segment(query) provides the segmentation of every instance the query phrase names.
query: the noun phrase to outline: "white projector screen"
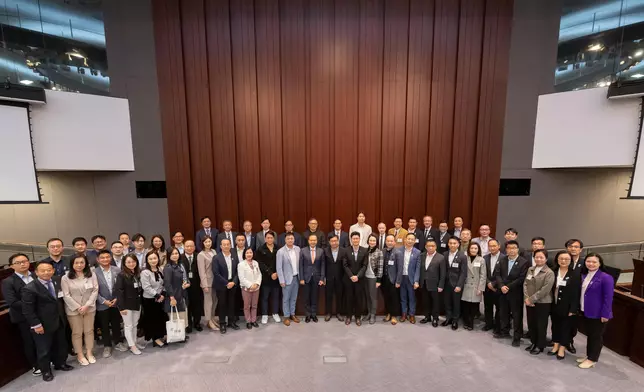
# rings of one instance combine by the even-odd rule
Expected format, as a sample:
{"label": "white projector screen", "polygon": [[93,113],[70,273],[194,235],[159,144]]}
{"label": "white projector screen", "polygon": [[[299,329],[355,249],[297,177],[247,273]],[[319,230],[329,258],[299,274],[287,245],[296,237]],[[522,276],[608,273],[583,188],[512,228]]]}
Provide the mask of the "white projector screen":
{"label": "white projector screen", "polygon": [[[640,130],[640,138],[637,150],[637,154],[636,160],[634,166],[633,173],[629,190],[628,197],[637,198],[644,198],[644,142],[642,139],[642,135]],[[642,125],[644,127],[644,121]]]}
{"label": "white projector screen", "polygon": [[0,102],[0,203],[41,202],[40,195],[36,174],[29,124],[29,115],[26,107],[8,105]]}

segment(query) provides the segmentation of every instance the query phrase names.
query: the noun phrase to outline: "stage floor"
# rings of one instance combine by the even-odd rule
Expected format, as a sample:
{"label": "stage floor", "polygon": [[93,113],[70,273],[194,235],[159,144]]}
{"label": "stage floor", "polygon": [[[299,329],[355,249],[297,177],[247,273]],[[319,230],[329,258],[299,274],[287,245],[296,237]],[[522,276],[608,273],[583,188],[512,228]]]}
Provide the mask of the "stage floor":
{"label": "stage floor", "polygon": [[[2,391],[52,392],[57,391],[137,392],[264,391],[298,390],[311,391],[394,391],[427,390],[494,392],[510,389],[523,392],[564,391],[640,392],[644,390],[644,369],[605,348],[595,369],[587,370],[577,369],[574,355],[568,354],[564,362],[542,354],[533,357],[523,350],[529,344],[525,339],[520,349],[511,347],[510,340],[495,340],[488,332],[459,330],[455,332],[445,327],[405,323],[392,326],[378,317],[377,325],[347,326],[334,319],[329,322],[291,324],[290,328],[273,322],[248,332],[242,322],[242,329],[222,335],[211,331],[191,334],[189,343],[162,348],[147,347],[140,356],[115,351],[111,358],[102,359],[102,346],[95,348],[98,363],[81,368],[71,357],[69,361],[76,368],[68,373],[56,372],[54,382],[46,383],[28,373],[2,388]],[[583,335],[576,338],[578,353],[585,353],[585,339]]]}

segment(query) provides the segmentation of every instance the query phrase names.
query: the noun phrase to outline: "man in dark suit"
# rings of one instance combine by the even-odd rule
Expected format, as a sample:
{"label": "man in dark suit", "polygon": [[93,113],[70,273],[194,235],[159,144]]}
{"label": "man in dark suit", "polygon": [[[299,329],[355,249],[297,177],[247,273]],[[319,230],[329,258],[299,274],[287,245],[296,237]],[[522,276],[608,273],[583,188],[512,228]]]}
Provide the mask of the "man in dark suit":
{"label": "man in dark suit", "polygon": [[[212,264],[213,276],[213,288],[216,290],[218,299],[218,309],[221,334],[225,334],[227,330],[227,326],[235,330],[240,328],[235,321],[235,303],[239,285],[239,281],[237,268],[239,261],[236,254],[231,251],[231,242],[225,237],[221,243],[221,251],[215,257]],[[226,325],[226,317],[228,317],[228,325]]]}
{"label": "man in dark suit", "polygon": [[415,242],[414,247],[423,253],[424,250],[423,245],[424,247],[423,231],[416,227],[418,222],[416,218],[412,216],[408,220],[408,227],[407,232],[414,234],[416,238]]}
{"label": "man in dark suit", "polygon": [[[566,249],[572,256],[569,268],[571,270],[578,275],[581,275],[581,271],[584,266],[582,254],[584,246],[583,242],[578,239],[571,239],[565,242]],[[579,316],[576,315],[571,317],[569,324],[570,326],[570,334],[571,338],[568,346],[566,347],[568,351],[575,355],[576,349],[574,345],[574,339],[578,331],[578,324]],[[553,266],[556,263],[552,260],[549,265]],[[553,259],[554,255],[552,255]]]}
{"label": "man in dark suit", "polygon": [[258,248],[256,245],[256,234],[252,232],[252,224],[249,220],[245,220],[243,224],[243,228],[244,232],[242,234],[244,235],[245,241],[245,247],[251,249],[255,252]]}
{"label": "man in dark suit", "polygon": [[349,236],[347,232],[342,231],[342,223],[340,219],[335,219],[333,224],[334,230],[328,233],[329,240],[333,236],[337,236],[339,241],[339,245],[342,249],[350,246]]}
{"label": "man in dark suit", "polygon": [[[93,252],[87,252],[87,242],[85,238],[81,237],[77,237],[72,240],[72,245],[76,253],[82,254],[86,256],[88,260],[89,266],[95,266],[97,262],[96,258],[97,254]],[[57,268],[55,276],[61,276],[65,273],[61,274]]]}
{"label": "man in dark suit", "polygon": [[317,234],[311,233],[308,238],[308,247],[302,249],[300,253],[299,264],[299,269],[300,285],[303,286],[306,311],[305,323],[312,321],[318,323],[317,314],[318,292],[318,287],[323,286],[325,277],[325,260],[324,249],[317,247]]}
{"label": "man in dark suit", "polygon": [[422,229],[423,233],[421,238],[423,239],[422,244],[422,249],[424,249],[424,244],[431,238],[438,243],[439,239],[439,232],[437,228],[432,226],[433,224],[433,218],[428,215],[423,217],[423,227]]}
{"label": "man in dark suit", "polygon": [[181,256],[188,279],[190,283],[190,287],[187,289],[188,293],[187,320],[186,332],[191,334],[193,327],[198,331],[202,331],[201,320],[203,313],[203,292],[200,286],[201,281],[199,273],[197,259],[195,243],[191,240],[187,240],[184,244],[184,254]]}
{"label": "man in dark suit", "polygon": [[454,226],[453,228],[448,230],[448,235],[456,237],[460,239],[461,237],[461,233],[464,229],[463,224],[463,218],[458,216],[454,218]]}
{"label": "man in dark suit", "polygon": [[344,273],[343,264],[347,254],[346,248],[341,247],[338,236],[332,234],[329,238],[329,248],[325,249],[325,257],[326,255],[325,265],[326,269],[325,274],[325,291],[326,305],[325,314],[326,312],[325,321],[327,322],[331,319],[333,312],[333,301],[335,297],[336,310],[335,314],[339,321],[344,321],[344,290],[342,279]]}
{"label": "man in dark suit", "polygon": [[30,328],[36,347],[38,366],[42,372],[43,381],[51,381],[54,377],[50,366],[52,362],[56,370],[68,371],[74,368],[66,363],[67,353],[67,342],[65,336],[65,315],[62,304],[58,301],[62,296],[59,279],[52,279],[55,270],[51,264],[44,262],[39,262],[36,267],[37,279],[33,280],[22,289],[21,294],[23,315]]}
{"label": "man in dark suit", "polygon": [[[277,235],[270,227],[270,220],[267,218],[263,218],[262,222],[261,220],[262,231],[256,233],[256,246],[257,248],[261,246],[265,243],[265,235],[268,231],[272,231],[274,235],[274,237],[277,237]],[[296,245],[300,245],[297,242]]]}
{"label": "man in dark suit", "polygon": [[235,241],[235,238],[237,233],[232,231],[232,221],[228,220],[223,220],[222,225],[223,231],[217,235],[216,240],[217,252],[221,252],[220,244],[223,239],[228,239],[232,245]]}
{"label": "man in dark suit", "polygon": [[29,364],[32,368],[32,374],[37,377],[41,374],[36,355],[36,346],[32,335],[30,326],[27,322],[23,314],[21,292],[22,288],[38,277],[34,273],[29,273],[30,263],[27,255],[22,253],[16,253],[9,257],[9,266],[15,272],[7,277],[2,281],[2,293],[8,307],[11,322],[17,326],[22,339],[25,356]]}
{"label": "man in dark suit", "polygon": [[431,322],[433,327],[438,327],[439,311],[439,293],[443,291],[446,275],[446,265],[444,256],[437,252],[437,244],[433,239],[425,242],[425,250],[420,257],[420,278],[421,290],[425,311],[425,318],[419,322],[425,324]]}
{"label": "man in dark suit", "polygon": [[405,238],[404,247],[398,249],[394,253],[394,260],[397,265],[397,269],[398,275],[396,281],[396,287],[400,288],[401,306],[402,316],[400,320],[402,322],[406,321],[407,315],[409,315],[409,320],[411,324],[415,324],[416,298],[415,291],[419,287],[420,273],[420,267],[419,263],[420,255],[420,251],[414,247],[415,241],[415,237],[413,233],[408,233]]}
{"label": "man in dark suit", "polygon": [[67,256],[63,256],[64,246],[63,241],[58,238],[52,238],[47,241],[46,245],[49,255],[50,256],[40,261],[50,263],[54,268],[55,272],[55,276],[61,276],[65,275],[69,268],[69,260]]}
{"label": "man in dark suit", "polygon": [[459,251],[460,245],[460,240],[456,237],[451,237],[448,242],[449,251],[444,254],[446,266],[446,276],[444,295],[446,315],[446,320],[440,325],[444,326],[451,325],[452,330],[458,329],[458,320],[460,316],[460,306],[463,287],[467,278],[468,266],[468,258],[464,253]]}
{"label": "man in dark suit", "polygon": [[[381,222],[377,225],[377,233],[372,233],[377,236],[378,242],[378,249],[379,249],[384,252],[384,250],[386,247],[386,237],[388,236],[387,231],[387,229],[385,223]],[[395,244],[395,236],[394,238],[394,246]]]}
{"label": "man in dark suit", "polygon": [[500,263],[495,270],[496,287],[501,291],[499,301],[501,329],[500,327],[500,333],[494,335],[495,338],[509,337],[510,317],[512,317],[513,331],[513,337],[512,346],[516,347],[520,346],[520,340],[522,336],[523,324],[523,283],[529,266],[529,262],[519,255],[519,244],[515,241],[511,240],[506,243],[507,262]]}
{"label": "man in dark suit", "polygon": [[[318,222],[316,218],[311,218],[308,222],[308,228],[302,235],[302,239],[308,246],[308,240],[311,234],[317,236],[317,246],[321,248],[327,248],[328,246],[324,232],[318,228]],[[306,245],[303,245],[302,248],[306,248]]]}
{"label": "man in dark suit", "polygon": [[290,220],[285,221],[285,232],[280,234],[277,240],[277,244],[278,248],[283,248],[286,244],[286,240],[285,238],[287,234],[293,234],[294,238],[294,245],[302,248],[302,238],[300,234],[294,231],[294,223]]}
{"label": "man in dark suit", "polygon": [[[386,235],[385,244],[384,248],[382,249],[383,255],[383,276],[381,280],[382,284],[384,300],[385,300],[385,311],[386,315],[383,321],[387,322],[391,322],[392,325],[396,325],[401,314],[401,305],[399,289],[396,286],[396,282],[398,275],[398,267],[395,261],[394,252],[396,251],[395,244],[395,239],[393,235]],[[386,230],[383,226],[383,232]]]}
{"label": "man in dark suit", "polygon": [[122,243],[124,247],[124,250],[126,254],[131,252],[134,250],[134,246],[130,241],[130,237],[128,233],[126,232],[120,232],[118,236],[118,241]]}
{"label": "man in dark suit", "polygon": [[365,307],[364,283],[366,270],[368,262],[368,250],[360,246],[360,241],[361,237],[359,232],[351,232],[351,245],[343,262],[343,266],[345,273],[344,278],[346,301],[346,315],[345,324],[350,325],[352,316],[356,316],[355,317],[357,327],[361,325],[361,315]]}
{"label": "man in dark suit", "polygon": [[201,223],[202,227],[196,234],[195,240],[196,246],[197,254],[203,250],[203,241],[206,236],[210,236],[214,242],[218,237],[218,231],[216,228],[212,228],[211,225],[212,224],[211,219],[207,216],[201,217]]}
{"label": "man in dark suit", "polygon": [[93,254],[92,258],[93,258],[95,262],[94,266],[96,265],[98,253],[102,250],[107,250],[107,238],[103,235],[99,234],[91,237],[90,241],[92,242],[93,249],[86,252],[89,254]]}
{"label": "man in dark suit", "polygon": [[507,263],[507,259],[505,255],[500,252],[500,246],[498,240],[492,239],[488,243],[490,253],[484,256],[486,267],[486,288],[484,294],[484,303],[485,325],[483,331],[493,330],[496,334],[500,333],[500,320],[499,301],[500,291],[496,284],[495,273],[495,269],[502,263]]}
{"label": "man in dark suit", "polygon": [[436,239],[437,247],[438,247],[437,252],[443,254],[448,251],[448,241],[451,236],[448,232],[448,226],[447,222],[443,220],[439,224],[439,232],[438,236],[440,236]]}

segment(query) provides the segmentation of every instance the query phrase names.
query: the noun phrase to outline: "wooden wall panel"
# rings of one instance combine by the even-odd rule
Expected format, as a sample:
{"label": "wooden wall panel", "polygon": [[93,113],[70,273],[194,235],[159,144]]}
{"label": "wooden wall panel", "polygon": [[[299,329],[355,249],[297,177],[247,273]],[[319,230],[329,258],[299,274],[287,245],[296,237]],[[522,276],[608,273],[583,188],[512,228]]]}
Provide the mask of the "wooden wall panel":
{"label": "wooden wall panel", "polygon": [[282,123],[280,45],[279,0],[257,0],[255,4],[255,19],[257,67],[258,119],[260,158],[261,206],[261,215],[270,217],[274,226],[279,229],[284,226],[284,176],[283,172]]}
{"label": "wooden wall panel", "polygon": [[215,222],[219,222],[223,219],[232,219],[235,225],[239,220],[238,204],[236,150],[233,98],[230,25],[228,0],[207,0],[205,17],[206,21],[208,64],[210,99],[210,109],[212,133],[212,147],[215,183],[215,200],[217,215],[213,218]]}
{"label": "wooden wall panel", "polygon": [[409,0],[385,0],[384,29],[383,93],[382,133],[382,159],[381,166],[382,178],[380,216],[387,226],[391,226],[394,218],[403,213],[403,195],[401,191],[404,186],[404,168],[408,158],[405,153],[405,137],[407,94],[408,39],[409,21]]}

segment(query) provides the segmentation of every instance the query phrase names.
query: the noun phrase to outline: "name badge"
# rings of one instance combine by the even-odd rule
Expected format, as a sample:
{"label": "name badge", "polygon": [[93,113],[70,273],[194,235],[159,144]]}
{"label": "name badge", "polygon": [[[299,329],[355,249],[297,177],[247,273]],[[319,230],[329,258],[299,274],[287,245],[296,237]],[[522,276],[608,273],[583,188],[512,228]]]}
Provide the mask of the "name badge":
{"label": "name badge", "polygon": [[479,262],[475,262],[474,264],[473,262],[473,267],[480,267],[481,265],[481,263]]}
{"label": "name badge", "polygon": [[530,280],[534,277],[532,275],[528,275],[526,278],[526,280]]}
{"label": "name badge", "polygon": [[567,285],[567,281],[563,280],[561,281],[560,281],[558,285],[561,286],[565,286]]}
{"label": "name badge", "polygon": [[446,248],[447,246],[447,244],[443,243],[440,244],[441,248]]}
{"label": "name badge", "polygon": [[394,265],[394,260],[389,260],[388,263],[388,265]]}
{"label": "name badge", "polygon": [[397,241],[398,242],[403,242],[402,238],[398,238]]}
{"label": "name badge", "polygon": [[419,243],[419,239],[417,239],[416,238],[415,243]]}
{"label": "name badge", "polygon": [[191,272],[188,273],[188,278],[191,279],[193,278],[193,273]]}
{"label": "name badge", "polygon": [[63,298],[64,296],[63,292],[61,291],[59,291],[57,295],[58,298]]}
{"label": "name badge", "polygon": [[85,286],[84,284],[85,289],[92,289],[93,287],[93,285],[91,281],[85,282]]}
{"label": "name badge", "polygon": [[138,282],[134,282],[133,285],[134,288],[138,288],[139,286]]}
{"label": "name badge", "polygon": [[459,263],[455,262],[454,261],[451,265],[452,268],[459,268]]}

